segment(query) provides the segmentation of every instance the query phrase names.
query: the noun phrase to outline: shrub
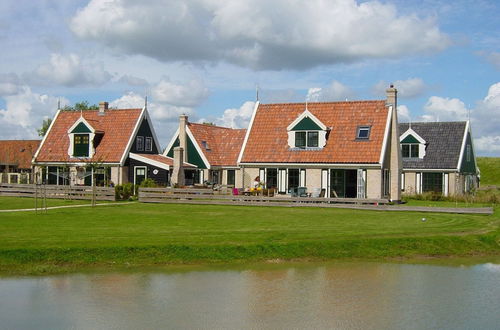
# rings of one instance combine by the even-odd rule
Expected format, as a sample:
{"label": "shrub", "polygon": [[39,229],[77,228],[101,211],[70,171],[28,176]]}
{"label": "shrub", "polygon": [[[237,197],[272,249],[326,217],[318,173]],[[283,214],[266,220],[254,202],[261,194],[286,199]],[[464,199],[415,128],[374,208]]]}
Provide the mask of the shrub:
{"label": "shrub", "polygon": [[115,196],[116,200],[127,200],[131,198],[134,194],[134,185],[131,183],[125,183],[127,184],[120,185],[116,185],[115,188]]}

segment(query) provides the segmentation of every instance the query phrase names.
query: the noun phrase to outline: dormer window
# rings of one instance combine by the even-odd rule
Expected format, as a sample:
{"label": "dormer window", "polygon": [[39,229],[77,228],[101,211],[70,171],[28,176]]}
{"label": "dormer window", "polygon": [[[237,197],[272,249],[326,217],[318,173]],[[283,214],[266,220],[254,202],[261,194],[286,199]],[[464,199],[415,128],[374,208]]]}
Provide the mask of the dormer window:
{"label": "dormer window", "polygon": [[356,135],[356,139],[359,140],[369,140],[370,132],[370,126],[358,126]]}
{"label": "dormer window", "polygon": [[74,134],[74,145],[73,156],[76,157],[88,157],[89,155],[89,135],[87,134]]}
{"label": "dormer window", "polygon": [[98,140],[99,142],[102,137],[103,132],[97,130],[89,124],[90,123],[81,116],[67,131],[69,140],[68,154],[70,157],[85,158],[92,158],[95,152],[96,136],[99,136]]}
{"label": "dormer window", "polygon": [[401,147],[402,157],[408,159],[423,159],[425,155],[426,141],[410,128],[406,132],[401,135],[400,140]]}
{"label": "dormer window", "polygon": [[137,136],[136,141],[136,150],[139,151],[144,151],[144,137],[142,136]]}
{"label": "dormer window", "polygon": [[146,137],[145,140],[145,151],[152,151],[152,138],[150,137]]}
{"label": "dormer window", "polygon": [[290,148],[299,149],[312,149],[323,148],[326,143],[326,136],[327,130],[326,126],[307,110],[306,110],[288,126],[288,143]]}

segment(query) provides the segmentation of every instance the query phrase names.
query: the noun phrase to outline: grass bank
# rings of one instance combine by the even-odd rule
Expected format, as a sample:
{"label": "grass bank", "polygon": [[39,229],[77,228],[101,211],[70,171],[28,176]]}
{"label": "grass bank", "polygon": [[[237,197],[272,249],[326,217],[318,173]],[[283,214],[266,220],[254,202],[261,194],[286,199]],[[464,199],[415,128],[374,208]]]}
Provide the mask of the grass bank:
{"label": "grass bank", "polygon": [[420,214],[416,212],[392,212],[310,208],[253,207],[204,205],[181,205],[130,204],[101,208],[58,209],[37,215],[31,212],[4,213],[0,215],[0,274],[41,274],[74,271],[95,267],[135,267],[156,265],[255,262],[278,259],[285,260],[371,259],[488,255],[500,255],[499,209],[491,216],[448,214]]}
{"label": "grass bank", "polygon": [[500,187],[500,157],[477,157],[477,163],[479,168],[481,172],[481,186],[489,186],[493,185],[499,187]]}

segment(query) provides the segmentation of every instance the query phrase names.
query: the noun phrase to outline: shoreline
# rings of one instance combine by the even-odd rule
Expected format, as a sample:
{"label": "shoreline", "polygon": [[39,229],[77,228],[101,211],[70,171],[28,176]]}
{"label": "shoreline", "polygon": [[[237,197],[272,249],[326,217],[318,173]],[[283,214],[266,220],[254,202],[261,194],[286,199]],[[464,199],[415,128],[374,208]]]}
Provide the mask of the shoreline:
{"label": "shoreline", "polygon": [[423,263],[438,262],[445,260],[479,258],[500,258],[500,247],[495,233],[481,235],[428,237],[381,238],[327,242],[300,242],[289,244],[219,245],[205,246],[170,245],[160,246],[89,248],[59,248],[0,250],[0,278],[20,276],[39,276],[100,271],[106,272],[158,268],[190,268],[244,266],[255,265],[275,265],[292,263],[341,262],[367,261],[372,262]]}

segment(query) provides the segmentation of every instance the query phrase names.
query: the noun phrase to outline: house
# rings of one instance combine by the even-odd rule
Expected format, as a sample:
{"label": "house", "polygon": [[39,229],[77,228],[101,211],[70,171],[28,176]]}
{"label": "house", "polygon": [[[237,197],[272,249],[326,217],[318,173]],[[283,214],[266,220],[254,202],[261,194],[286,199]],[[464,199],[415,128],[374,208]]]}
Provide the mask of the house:
{"label": "house", "polygon": [[110,109],[107,102],[100,102],[98,110],[86,110],[80,111],[58,110],[49,128],[33,158],[33,163],[41,180],[50,184],[61,185],[65,184],[76,185],[100,185],[132,183],[139,184],[146,178],[150,178],[163,185],[167,184],[173,160],[160,154],[160,146],[153,128],[152,122],[146,107],[137,109]]}
{"label": "house", "polygon": [[379,199],[386,198],[396,202],[400,200],[400,183],[402,164],[399,143],[399,129],[397,117],[397,90],[391,86],[387,91],[387,100],[332,102],[266,104],[257,104],[252,117],[238,160],[242,172],[240,186],[249,187],[254,178],[258,176],[267,188],[276,188],[279,193],[286,194],[299,187],[305,187],[315,195],[330,197]]}
{"label": "house", "polygon": [[475,157],[470,125],[468,121],[460,122],[433,122],[403,123],[399,124],[401,134],[400,139],[403,161],[402,188],[405,194],[418,194],[428,192],[436,192],[446,196],[466,193],[479,186],[478,176],[479,172]]}
{"label": "house", "polygon": [[0,140],[0,183],[27,183],[31,182],[31,174],[32,170],[31,161],[40,143],[40,140]]}
{"label": "house", "polygon": [[[237,161],[245,135],[247,129],[235,129],[208,124],[190,123],[186,115],[180,115],[179,127],[165,149],[164,156],[174,158],[181,157],[183,161],[178,163],[183,167],[182,174],[185,185],[201,184],[208,182],[215,184],[235,186],[241,180],[240,173]],[[175,148],[182,148],[182,156],[175,157]],[[179,183],[178,176],[173,174],[172,179],[175,183]]]}

